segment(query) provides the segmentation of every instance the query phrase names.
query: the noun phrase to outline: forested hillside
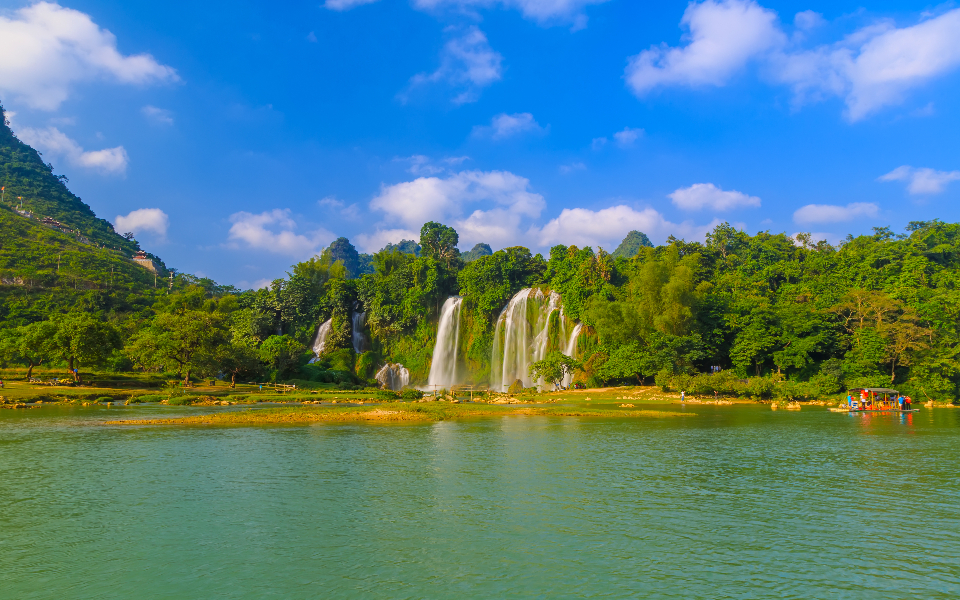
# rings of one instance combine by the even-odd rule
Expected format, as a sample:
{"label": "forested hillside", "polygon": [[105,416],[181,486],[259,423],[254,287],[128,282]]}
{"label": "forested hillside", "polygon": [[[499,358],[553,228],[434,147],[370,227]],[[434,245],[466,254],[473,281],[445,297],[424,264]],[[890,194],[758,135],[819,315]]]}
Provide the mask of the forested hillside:
{"label": "forested hillside", "polygon": [[[520,368],[549,352],[562,352],[574,358],[576,380],[591,385],[641,382],[759,396],[781,393],[808,397],[839,392],[846,385],[894,385],[921,397],[956,397],[960,380],[960,226],[936,221],[911,223],[901,235],[883,227],[833,246],[805,235],[747,234],[723,223],[700,243],[674,239],[654,248],[645,234],[632,231],[614,253],[558,244],[545,257],[520,246],[494,252],[484,243],[461,255],[457,231],[436,222],[424,225],[419,240],[390,245],[374,255],[359,254],[347,238],[339,238],[319,256],[297,264],[267,289],[245,291],[180,274],[170,289],[162,261],[157,275],[129,260],[138,244],[121,236],[73,195],[33,149],[19,142],[5,123],[0,129],[0,179],[7,202],[0,207],[0,355],[5,365],[58,365],[132,372],[166,372],[177,375],[264,378],[364,385],[386,364],[406,370],[413,385],[424,385],[431,377],[441,312],[448,309],[452,334],[444,359],[456,383],[507,385],[530,374],[505,368],[521,354]],[[50,217],[62,225],[43,224],[39,217]]]}

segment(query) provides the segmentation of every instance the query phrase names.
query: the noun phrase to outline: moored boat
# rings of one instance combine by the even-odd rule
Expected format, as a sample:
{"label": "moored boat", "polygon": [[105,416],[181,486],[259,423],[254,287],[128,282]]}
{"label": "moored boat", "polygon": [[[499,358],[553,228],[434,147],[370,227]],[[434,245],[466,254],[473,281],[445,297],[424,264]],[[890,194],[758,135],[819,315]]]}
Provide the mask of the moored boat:
{"label": "moored boat", "polygon": [[831,409],[832,412],[915,412],[919,409],[912,408],[912,399],[908,396],[902,395],[899,391],[888,388],[854,388],[849,390],[846,404],[841,406],[836,410]]}

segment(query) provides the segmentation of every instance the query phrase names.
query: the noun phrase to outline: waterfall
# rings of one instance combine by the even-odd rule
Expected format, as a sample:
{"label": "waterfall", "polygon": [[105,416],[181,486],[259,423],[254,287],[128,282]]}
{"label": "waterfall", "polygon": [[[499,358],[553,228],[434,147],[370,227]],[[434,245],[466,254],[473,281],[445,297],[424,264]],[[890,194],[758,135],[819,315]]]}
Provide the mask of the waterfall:
{"label": "waterfall", "polygon": [[459,383],[457,376],[457,370],[460,318],[462,303],[462,297],[452,296],[445,301],[441,310],[437,338],[434,350],[430,372],[428,378],[430,389],[448,388]]}
{"label": "waterfall", "polygon": [[[582,323],[577,323],[574,328],[563,352],[568,356],[572,358],[576,358],[577,343],[582,327]],[[566,375],[563,380],[563,386],[567,388],[572,384],[573,378],[573,373]]]}
{"label": "waterfall", "polygon": [[365,351],[367,346],[365,337],[363,333],[363,328],[365,321],[365,312],[352,312],[352,343],[354,351],[358,355]]}
{"label": "waterfall", "polygon": [[409,370],[399,363],[395,364],[387,363],[376,374],[375,379],[380,382],[384,389],[396,390],[400,390],[409,385],[410,377]]}
{"label": "waterfall", "polygon": [[324,351],[327,337],[332,327],[332,317],[320,325],[315,338],[312,344],[312,351],[319,357]]}
{"label": "waterfall", "polygon": [[[530,375],[529,368],[531,364],[544,358],[550,350],[559,350],[572,357],[581,327],[578,323],[567,338],[567,319],[561,306],[561,296],[555,292],[545,293],[539,289],[526,288],[517,293],[503,310],[497,320],[494,335],[491,365],[491,389],[506,391],[514,381],[520,380],[526,388],[537,384]],[[556,329],[551,333],[552,314],[557,311]]]}

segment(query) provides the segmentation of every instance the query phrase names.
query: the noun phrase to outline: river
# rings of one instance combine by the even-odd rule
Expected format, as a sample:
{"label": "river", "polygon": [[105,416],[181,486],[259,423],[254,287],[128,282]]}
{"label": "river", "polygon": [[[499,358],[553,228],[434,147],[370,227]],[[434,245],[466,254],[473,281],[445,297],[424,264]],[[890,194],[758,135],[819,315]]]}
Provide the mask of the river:
{"label": "river", "polygon": [[362,598],[629,597],[660,598],[956,598],[960,593],[960,479],[957,475],[960,411],[928,408],[911,415],[838,415],[814,406],[795,413],[742,405],[686,407],[695,417],[646,420],[520,417],[490,418],[429,424],[211,428],[104,426],[99,421],[124,415],[181,414],[210,409],[160,408],[48,408],[0,412],[0,599]]}

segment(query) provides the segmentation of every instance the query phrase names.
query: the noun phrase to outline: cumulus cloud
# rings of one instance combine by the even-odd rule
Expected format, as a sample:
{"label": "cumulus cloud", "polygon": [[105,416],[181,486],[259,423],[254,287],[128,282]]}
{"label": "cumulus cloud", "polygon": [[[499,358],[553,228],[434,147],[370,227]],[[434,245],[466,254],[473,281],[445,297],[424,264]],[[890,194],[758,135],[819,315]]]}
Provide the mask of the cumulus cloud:
{"label": "cumulus cloud", "polygon": [[382,249],[388,244],[396,244],[403,240],[419,240],[419,230],[407,229],[400,228],[386,229],[379,228],[371,233],[363,233],[356,236],[357,245],[361,251],[369,253],[374,253]]}
{"label": "cumulus cloud", "polygon": [[682,238],[695,239],[703,239],[707,231],[719,224],[719,219],[701,227],[689,222],[678,224],[669,222],[657,211],[651,208],[640,210],[624,205],[618,205],[596,211],[583,208],[564,209],[558,217],[550,221],[543,228],[531,230],[541,246],[549,246],[559,244],[613,248],[632,230],[642,231],[652,237],[663,239],[672,234]]}
{"label": "cumulus cloud", "polygon": [[382,212],[389,221],[401,223],[406,231],[417,231],[423,223],[432,220],[449,223],[457,229],[464,244],[480,242],[496,243],[511,243],[519,239],[521,225],[524,219],[537,219],[546,205],[542,196],[529,190],[529,179],[504,171],[464,171],[444,177],[421,177],[411,181],[382,187],[380,194],[370,202],[371,209]]}
{"label": "cumulus cloud", "polygon": [[689,30],[688,43],[679,47],[655,46],[631,58],[625,73],[627,84],[639,97],[658,87],[674,85],[691,86],[723,86],[752,60],[761,63],[771,80],[792,87],[795,105],[832,96],[841,97],[846,103],[846,117],[852,121],[860,120],[884,107],[902,102],[908,92],[960,67],[960,8],[932,17],[924,13],[921,22],[900,29],[887,20],[863,27],[837,42],[808,49],[801,48],[805,32],[823,24],[822,16],[807,10],[794,18],[795,34],[790,41],[774,13],[751,0],[707,0],[689,5],[680,24]]}
{"label": "cumulus cloud", "polygon": [[423,10],[452,9],[464,11],[501,6],[508,9],[516,9],[526,18],[542,25],[565,23],[571,24],[573,29],[580,29],[586,26],[587,20],[584,10],[587,6],[604,3],[610,0],[414,0],[414,6]]}
{"label": "cumulus cloud", "polygon": [[25,127],[17,129],[17,135],[22,141],[51,155],[62,156],[72,165],[97,171],[104,174],[124,174],[126,170],[129,160],[127,153],[123,146],[93,151],[85,151],[82,146],[55,127],[40,129]]}
{"label": "cumulus cloud", "polygon": [[633,128],[627,127],[622,130],[613,134],[613,136],[617,143],[621,148],[627,148],[632,147],[635,142],[644,134],[644,130],[640,128]]}
{"label": "cumulus cloud", "polygon": [[89,15],[48,2],[40,2],[0,17],[0,93],[36,109],[55,110],[68,98],[74,84],[99,79],[106,79],[125,84],[143,85],[153,83],[179,81],[177,74],[173,68],[160,64],[150,54],[124,55],[117,50],[117,40],[113,34],[95,24]]}
{"label": "cumulus cloud", "polygon": [[151,105],[146,105],[141,109],[141,113],[148,119],[156,124],[165,125],[173,125],[174,121],[172,112],[168,110],[159,108]]}
{"label": "cumulus cloud", "polygon": [[878,204],[870,203],[852,203],[845,206],[809,204],[795,211],[793,217],[794,222],[800,225],[844,222],[862,218],[875,218],[879,210]]}
{"label": "cumulus cloud", "polygon": [[960,38],[956,34],[960,29],[960,8],[899,30],[887,21],[863,28],[835,44],[804,52],[787,53],[775,58],[775,69],[781,80],[792,86],[798,102],[828,95],[840,96],[846,101],[848,118],[853,121],[859,120],[884,107],[902,102],[907,92],[960,67]]}
{"label": "cumulus cloud", "polygon": [[376,2],[379,0],[326,0],[323,6],[328,9],[338,11],[345,11],[360,6]]}
{"label": "cumulus cloud", "polygon": [[472,133],[476,137],[488,137],[494,140],[500,140],[526,133],[545,133],[545,129],[539,125],[531,113],[518,113],[510,114],[502,113],[493,117],[489,126],[475,126]]}
{"label": "cumulus cloud", "polygon": [[258,214],[241,211],[233,214],[228,218],[232,225],[229,232],[229,238],[235,247],[243,247],[292,256],[297,258],[312,255],[323,243],[330,243],[336,236],[321,228],[303,235],[294,232],[298,224],[293,220],[289,209],[276,209]]}
{"label": "cumulus cloud", "polygon": [[907,181],[907,191],[913,195],[942,193],[950,182],[960,180],[960,171],[939,171],[929,168],[919,168],[903,165],[880,177],[878,181]]}
{"label": "cumulus cloud", "polygon": [[145,208],[135,210],[126,215],[117,215],[114,223],[116,231],[137,233],[144,231],[149,231],[161,237],[165,237],[169,226],[169,219],[167,214],[159,208]]}
{"label": "cumulus cloud", "polygon": [[433,73],[421,73],[410,79],[410,90],[429,84],[443,83],[458,91],[453,100],[455,104],[469,103],[478,100],[481,90],[502,78],[502,56],[491,48],[485,35],[479,28],[472,26],[462,30],[448,29],[448,33],[457,33],[444,46],[441,52],[440,65]]}
{"label": "cumulus cloud", "polygon": [[679,189],[668,195],[674,205],[682,210],[689,211],[708,209],[716,211],[721,211],[744,207],[758,207],[762,204],[760,198],[748,195],[735,190],[725,191],[711,183],[698,183],[686,188]]}
{"label": "cumulus cloud", "polygon": [[680,24],[688,30],[689,43],[683,47],[654,46],[629,59],[625,75],[628,86],[638,95],[642,95],[659,86],[672,85],[699,86],[720,86],[750,61],[765,52],[784,43],[785,37],[778,27],[776,14],[751,0],[708,0],[701,3],[689,3]]}

